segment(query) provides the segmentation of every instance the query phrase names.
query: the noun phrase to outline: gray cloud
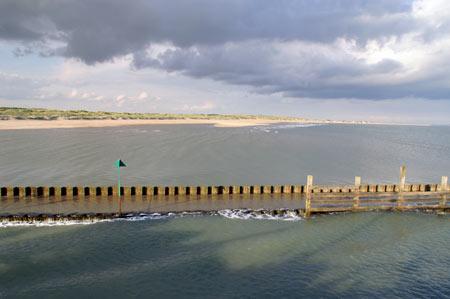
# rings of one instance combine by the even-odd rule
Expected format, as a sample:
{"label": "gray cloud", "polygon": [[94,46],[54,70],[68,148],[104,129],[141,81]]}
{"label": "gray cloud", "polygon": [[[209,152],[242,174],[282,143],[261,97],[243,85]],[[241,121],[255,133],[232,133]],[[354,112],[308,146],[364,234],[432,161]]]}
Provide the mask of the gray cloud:
{"label": "gray cloud", "polygon": [[[448,22],[444,22],[438,29],[429,27],[411,16],[411,1],[407,0],[353,0],[324,0],[320,1],[300,0],[265,1],[261,0],[190,0],[135,0],[131,1],[115,0],[2,0],[0,4],[0,39],[23,44],[15,52],[18,56],[31,54],[34,50],[44,56],[57,55],[81,60],[88,64],[101,63],[123,55],[132,54],[134,58],[133,63],[137,69],[148,67],[174,72],[197,78],[207,78],[232,84],[251,86],[257,93],[271,93],[278,92],[291,97],[380,99],[402,97],[448,98],[449,90],[445,85],[433,84],[434,78],[429,78],[423,82],[401,82],[397,84],[361,81],[360,77],[395,74],[404,71],[406,66],[392,59],[387,59],[371,64],[362,59],[358,59],[334,47],[333,43],[339,38],[354,40],[358,47],[364,48],[368,40],[376,40],[383,44],[394,36],[399,38],[411,32],[422,30],[425,35],[421,37],[425,43],[448,33]],[[279,45],[288,42],[324,45],[337,52],[329,53],[312,48],[296,48],[291,51],[283,51]],[[172,44],[174,48],[162,52],[156,57],[149,57],[146,52],[149,46],[165,42]]]}
{"label": "gray cloud", "polygon": [[[282,46],[275,46],[264,41],[253,41],[247,43],[224,47],[220,46],[206,46],[187,49],[166,50],[155,58],[150,58],[144,53],[135,54],[134,63],[140,68],[149,67],[158,68],[172,72],[179,72],[190,77],[203,78],[208,78],[232,84],[252,86],[255,93],[280,93],[288,97],[311,98],[328,98],[387,99],[411,97],[437,99],[445,99],[449,97],[450,87],[446,84],[438,82],[439,77],[449,72],[448,67],[443,69],[440,75],[404,82],[398,82],[386,80],[381,82],[371,81],[371,77],[381,76],[392,77],[405,71],[405,66],[396,60],[385,59],[373,64],[368,64],[365,60],[357,59],[337,49],[331,54],[320,48],[304,48],[300,46],[292,51],[284,51]],[[368,77],[368,79],[358,80],[362,77]]]}
{"label": "gray cloud", "polygon": [[[129,1],[115,0],[40,0],[35,1],[19,0],[3,0],[0,4],[0,38],[25,42],[36,41],[57,41],[67,44],[58,52],[64,56],[79,58],[87,63],[103,62],[116,56],[135,52],[154,42],[169,41],[180,47],[188,47],[193,45],[216,44],[257,39],[302,40],[328,42],[343,36],[363,41],[369,38],[377,38],[411,31],[411,23],[408,17],[400,14],[409,10],[409,5],[404,1],[347,1],[343,0],[301,1],[217,0],[219,1],[199,0],[186,1],[182,0],[154,0],[150,1],[138,0]],[[382,16],[388,14],[397,16],[389,20],[367,23],[359,18],[361,15]]]}

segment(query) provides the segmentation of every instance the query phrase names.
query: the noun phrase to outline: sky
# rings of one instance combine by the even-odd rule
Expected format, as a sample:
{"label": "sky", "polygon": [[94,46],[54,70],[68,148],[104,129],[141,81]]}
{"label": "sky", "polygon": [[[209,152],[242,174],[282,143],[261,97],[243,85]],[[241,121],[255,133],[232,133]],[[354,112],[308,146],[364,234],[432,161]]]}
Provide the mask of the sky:
{"label": "sky", "polygon": [[450,1],[442,0],[158,0],[0,0],[0,106],[158,113],[202,113],[276,115],[324,119],[413,123],[450,124]]}

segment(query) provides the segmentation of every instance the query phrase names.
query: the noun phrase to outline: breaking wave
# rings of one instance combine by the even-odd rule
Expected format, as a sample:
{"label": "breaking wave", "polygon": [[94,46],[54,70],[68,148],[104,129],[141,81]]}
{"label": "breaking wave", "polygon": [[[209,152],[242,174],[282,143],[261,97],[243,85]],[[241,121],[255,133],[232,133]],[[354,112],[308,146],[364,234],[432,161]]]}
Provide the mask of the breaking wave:
{"label": "breaking wave", "polygon": [[277,213],[273,210],[257,210],[237,209],[235,210],[228,209],[224,210],[221,210],[216,213],[219,215],[231,219],[247,219],[270,220],[295,221],[296,221],[305,219],[298,214],[295,210],[277,210]]}
{"label": "breaking wave", "polygon": [[188,216],[208,215],[213,216],[221,216],[230,219],[247,219],[270,220],[295,221],[305,219],[295,210],[280,209],[278,210],[272,210],[226,209],[213,212],[206,212],[200,211],[194,212],[160,213],[153,213],[149,214],[145,213],[123,215],[122,217],[117,217],[103,218],[92,216],[83,217],[83,219],[74,219],[69,216],[65,217],[40,217],[42,218],[31,217],[23,219],[6,218],[0,219],[0,228],[15,227],[39,227],[58,226],[81,225],[87,225],[106,222],[129,221],[133,221],[156,220]]}
{"label": "breaking wave", "polygon": [[78,220],[71,219],[68,217],[62,217],[59,219],[57,219],[50,217],[44,220],[31,218],[30,220],[26,221],[21,221],[5,219],[0,219],[0,227],[31,227],[29,226],[38,227],[57,226],[80,225],[86,225],[106,222],[129,221],[157,220],[161,219],[165,219],[171,217],[178,217],[188,215],[194,215],[198,213],[188,213],[184,212],[182,213],[170,213],[166,214],[158,213],[145,214],[147,213],[134,214],[130,214],[120,217],[103,219],[94,217],[87,217],[86,219]]}

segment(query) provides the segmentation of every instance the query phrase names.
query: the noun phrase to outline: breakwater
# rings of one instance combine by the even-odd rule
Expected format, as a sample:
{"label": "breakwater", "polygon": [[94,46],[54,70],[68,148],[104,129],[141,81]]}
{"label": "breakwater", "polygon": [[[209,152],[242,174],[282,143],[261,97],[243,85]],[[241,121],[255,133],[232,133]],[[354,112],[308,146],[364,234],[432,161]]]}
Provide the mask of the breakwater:
{"label": "breakwater", "polygon": [[[14,199],[19,202],[23,199],[44,199],[53,204],[70,199],[84,200],[84,205],[95,205],[95,200],[106,199],[114,203],[114,198],[119,198],[119,210],[114,205],[114,211],[109,211],[108,218],[117,216],[115,211],[119,211],[119,217],[122,213],[122,201],[135,201],[141,199],[145,201],[158,202],[159,206],[151,206],[151,212],[172,212],[159,210],[164,204],[174,200],[179,204],[181,199],[188,203],[203,198],[224,199],[229,202],[238,201],[242,203],[238,208],[264,209],[277,214],[280,209],[286,208],[295,210],[297,214],[307,217],[312,214],[321,213],[352,211],[385,210],[435,210],[446,211],[450,208],[447,204],[447,198],[449,194],[448,177],[443,176],[440,184],[406,184],[406,169],[401,166],[399,184],[385,185],[362,185],[360,177],[355,177],[354,185],[313,185],[313,176],[307,176],[307,185],[249,186],[126,186],[120,188],[120,198],[118,187],[111,186],[83,187],[0,187],[2,200]],[[216,203],[197,206],[198,210],[205,211],[217,211],[218,201]],[[263,196],[270,196],[269,200],[276,205],[263,205]],[[134,215],[143,212],[138,204],[133,211]],[[246,206],[245,202],[253,198],[252,206]],[[275,202],[284,199],[283,205],[277,206]],[[90,210],[90,217],[96,213],[95,207]],[[10,212],[2,217],[18,216]],[[220,208],[233,208],[237,206],[229,205]],[[183,207],[179,207],[175,212],[183,211]],[[39,201],[34,203],[39,208]],[[30,215],[20,215],[26,218]],[[103,217],[101,212],[98,217]]]}

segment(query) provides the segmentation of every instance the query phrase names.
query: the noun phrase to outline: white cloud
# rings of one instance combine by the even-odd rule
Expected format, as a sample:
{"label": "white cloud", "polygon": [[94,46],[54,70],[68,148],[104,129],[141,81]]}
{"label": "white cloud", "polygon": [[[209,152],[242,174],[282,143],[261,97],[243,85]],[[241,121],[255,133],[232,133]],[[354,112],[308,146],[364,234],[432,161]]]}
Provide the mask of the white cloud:
{"label": "white cloud", "polygon": [[138,99],[143,100],[148,98],[149,96],[147,92],[141,92],[138,97]]}
{"label": "white cloud", "polygon": [[98,96],[94,98],[93,99],[93,100],[100,101],[104,99],[106,97],[102,96]]}
{"label": "white cloud", "polygon": [[210,102],[206,102],[201,105],[192,105],[184,104],[181,110],[188,111],[204,111],[213,109],[216,106],[212,103]]}
{"label": "white cloud", "polygon": [[76,97],[78,95],[78,91],[75,89],[73,89],[70,94],[69,96],[72,97]]}
{"label": "white cloud", "polygon": [[444,24],[449,22],[450,1],[446,0],[419,0],[413,2],[412,9],[412,15],[417,18],[425,21],[436,28],[440,27]]}

